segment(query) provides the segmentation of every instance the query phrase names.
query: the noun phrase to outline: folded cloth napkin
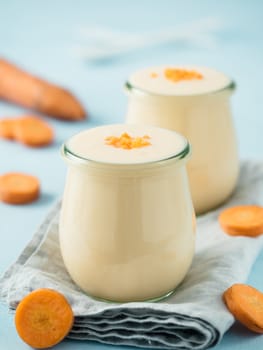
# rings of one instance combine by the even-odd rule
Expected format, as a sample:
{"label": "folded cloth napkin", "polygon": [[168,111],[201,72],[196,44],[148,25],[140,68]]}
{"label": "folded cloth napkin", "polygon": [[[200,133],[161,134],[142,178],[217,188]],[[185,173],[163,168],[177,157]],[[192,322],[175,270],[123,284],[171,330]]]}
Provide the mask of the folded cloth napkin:
{"label": "folded cloth napkin", "polygon": [[[5,272],[0,281],[0,298],[9,304],[10,310],[15,309],[20,300],[29,292],[40,287],[46,287],[55,289],[63,293],[71,304],[76,317],[73,327],[68,337],[73,339],[86,340],[93,340],[105,343],[119,345],[130,345],[148,348],[175,349],[205,349],[218,343],[224,333],[233,323],[233,317],[227,310],[222,301],[222,292],[234,283],[240,283],[245,281],[254,262],[263,245],[263,236],[257,238],[239,237],[230,237],[220,229],[217,218],[222,207],[198,218],[197,223],[197,234],[196,253],[190,270],[183,282],[169,298],[155,303],[146,302],[116,303],[107,303],[95,300],[84,294],[72,281],[64,267],[59,247],[58,236],[58,219],[60,204],[58,202],[46,218],[16,262]],[[263,204],[263,163],[250,161],[242,163],[241,174],[236,192],[225,206],[230,206],[240,204]]]}

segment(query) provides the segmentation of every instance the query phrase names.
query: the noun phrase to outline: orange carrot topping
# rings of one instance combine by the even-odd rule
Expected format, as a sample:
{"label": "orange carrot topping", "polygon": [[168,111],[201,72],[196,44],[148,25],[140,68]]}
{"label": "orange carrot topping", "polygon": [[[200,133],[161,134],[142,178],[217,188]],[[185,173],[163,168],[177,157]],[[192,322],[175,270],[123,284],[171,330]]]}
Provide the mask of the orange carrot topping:
{"label": "orange carrot topping", "polygon": [[263,333],[263,293],[256,289],[248,285],[242,284],[234,284],[223,293],[223,299],[227,307],[234,317],[249,329],[257,333]]}
{"label": "orange carrot topping", "polygon": [[154,72],[153,71],[150,75],[151,78],[157,78],[158,76],[158,74]]}
{"label": "orange carrot topping", "polygon": [[139,148],[151,145],[150,141],[149,143],[150,136],[146,135],[145,135],[141,137],[133,137],[131,136],[127,133],[123,133],[120,137],[112,136],[106,137],[105,140],[107,145],[113,146],[117,148],[130,149]]}
{"label": "orange carrot topping", "polygon": [[177,82],[185,80],[199,80],[203,79],[203,75],[196,71],[192,70],[181,69],[167,68],[166,70],[165,68],[164,74],[166,78],[167,79],[173,82]]}
{"label": "orange carrot topping", "polygon": [[0,176],[0,200],[6,203],[11,204],[25,204],[31,202],[35,200],[39,197],[40,189],[40,185],[38,179],[35,177],[30,175],[19,173],[7,173],[7,174]]}
{"label": "orange carrot topping", "polygon": [[18,305],[15,315],[15,325],[18,333],[22,340],[33,348],[40,349],[52,347],[62,341],[69,332],[72,327],[74,319],[74,316],[70,305],[64,296],[60,293],[52,289],[42,288],[34,291],[27,295]]}
{"label": "orange carrot topping", "polygon": [[0,137],[11,140],[15,139],[14,138],[14,126],[16,119],[12,118],[4,118],[0,120]]}
{"label": "orange carrot topping", "polygon": [[246,205],[242,206],[237,206],[229,208],[223,210],[218,219],[221,226],[224,231],[230,235],[237,236],[247,236],[254,237],[259,235],[263,233],[263,207],[258,206],[254,205]]}
{"label": "orange carrot topping", "polygon": [[0,99],[6,100],[54,117],[61,119],[76,121],[84,119],[86,113],[83,107],[77,99],[67,90],[63,88],[39,78],[23,70],[11,63],[5,60],[0,58]]}
{"label": "orange carrot topping", "polygon": [[41,119],[31,115],[25,116],[21,118],[17,119],[17,121],[14,125],[14,129],[13,133],[16,140],[28,146],[35,147],[40,147],[48,145],[52,143],[54,138],[53,131],[51,127],[46,122]]}

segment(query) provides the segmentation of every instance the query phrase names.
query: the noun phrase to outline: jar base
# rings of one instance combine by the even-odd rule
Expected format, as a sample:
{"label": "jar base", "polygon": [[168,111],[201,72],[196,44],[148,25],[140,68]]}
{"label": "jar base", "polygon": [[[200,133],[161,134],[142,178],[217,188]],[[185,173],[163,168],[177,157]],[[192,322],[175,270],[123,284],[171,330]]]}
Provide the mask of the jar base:
{"label": "jar base", "polygon": [[159,296],[147,299],[141,299],[125,300],[119,301],[117,300],[104,298],[95,296],[88,293],[84,291],[84,293],[93,299],[99,301],[109,303],[117,303],[121,304],[121,303],[140,302],[158,302],[171,296],[175,291],[175,289],[172,290],[160,296]]}

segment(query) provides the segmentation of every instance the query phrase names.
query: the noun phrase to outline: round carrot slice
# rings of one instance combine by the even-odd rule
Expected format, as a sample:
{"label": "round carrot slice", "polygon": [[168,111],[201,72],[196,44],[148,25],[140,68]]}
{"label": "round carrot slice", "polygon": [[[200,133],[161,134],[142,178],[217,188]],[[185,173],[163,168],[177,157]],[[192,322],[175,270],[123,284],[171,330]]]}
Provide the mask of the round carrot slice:
{"label": "round carrot slice", "polygon": [[30,175],[19,173],[8,173],[0,176],[0,200],[9,204],[25,204],[31,202],[35,200],[39,197],[40,189],[40,185],[39,180],[35,177]]}
{"label": "round carrot slice", "polygon": [[18,119],[17,120],[14,127],[14,138],[18,141],[28,146],[35,147],[39,147],[48,145],[53,142],[54,136],[52,128],[45,122],[39,118],[32,116],[26,116]]}
{"label": "round carrot slice", "polygon": [[242,284],[235,284],[229,288],[225,291],[223,295],[223,299],[227,307],[234,317],[249,329],[257,333],[263,333],[263,293],[256,289],[248,285]]}
{"label": "round carrot slice", "polygon": [[54,290],[45,288],[41,288],[34,291],[27,295],[18,305],[15,315],[15,324],[17,332],[23,341],[34,348],[40,349],[52,347],[62,341],[69,332],[72,327],[74,319],[72,308],[64,296],[60,293]]}
{"label": "round carrot slice", "polygon": [[7,139],[13,140],[14,138],[14,127],[16,120],[14,119],[9,118],[5,118],[0,120],[0,137]]}
{"label": "round carrot slice", "polygon": [[218,220],[223,230],[230,235],[237,236],[241,235],[246,236],[254,237],[259,235],[263,233],[263,207],[254,205],[245,205],[243,206],[237,206],[225,209],[219,216]]}

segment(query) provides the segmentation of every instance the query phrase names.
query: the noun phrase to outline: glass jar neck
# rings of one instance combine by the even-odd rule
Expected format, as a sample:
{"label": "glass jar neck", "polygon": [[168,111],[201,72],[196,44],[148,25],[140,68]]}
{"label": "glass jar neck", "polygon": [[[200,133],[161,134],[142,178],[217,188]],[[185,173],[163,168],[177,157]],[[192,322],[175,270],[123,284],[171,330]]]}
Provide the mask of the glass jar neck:
{"label": "glass jar neck", "polygon": [[70,166],[81,167],[84,171],[87,167],[92,170],[112,174],[121,174],[126,175],[135,174],[133,175],[139,174],[156,171],[160,170],[161,171],[167,167],[173,166],[180,167],[184,165],[190,157],[191,153],[191,146],[187,141],[186,144],[182,151],[170,157],[151,162],[139,163],[126,164],[116,163],[104,163],[91,160],[83,158],[75,154],[67,148],[65,144],[62,145],[61,152],[62,156]]}
{"label": "glass jar neck", "polygon": [[124,89],[127,95],[133,95],[142,96],[140,97],[146,96],[156,98],[167,98],[171,99],[180,98],[200,98],[209,96],[213,96],[225,94],[229,96],[235,91],[236,87],[235,81],[231,81],[228,85],[221,89],[212,91],[211,92],[191,94],[184,94],[180,95],[176,94],[171,95],[158,93],[151,92],[134,86],[128,81],[124,84]]}

